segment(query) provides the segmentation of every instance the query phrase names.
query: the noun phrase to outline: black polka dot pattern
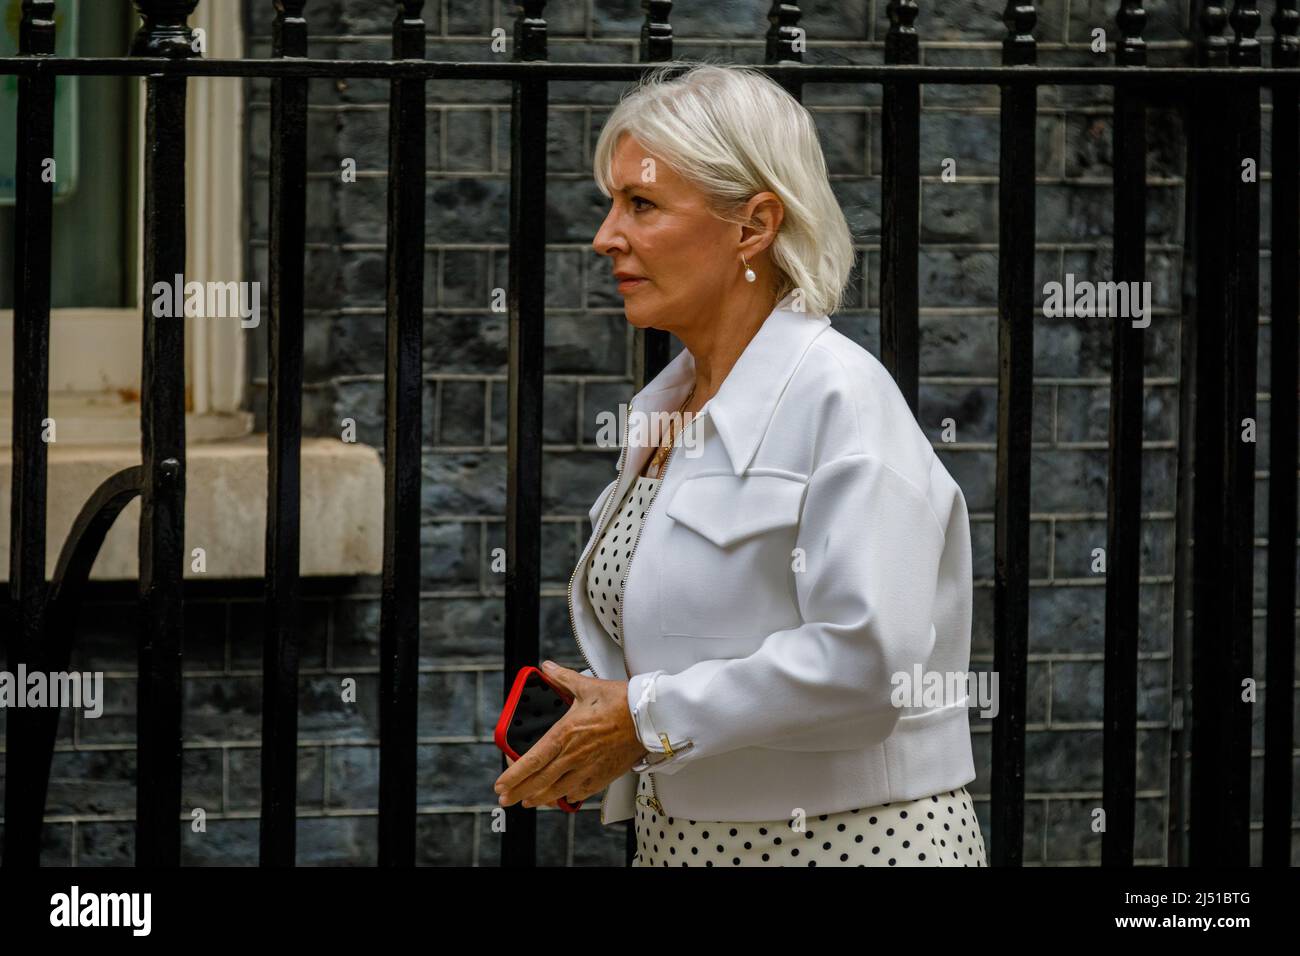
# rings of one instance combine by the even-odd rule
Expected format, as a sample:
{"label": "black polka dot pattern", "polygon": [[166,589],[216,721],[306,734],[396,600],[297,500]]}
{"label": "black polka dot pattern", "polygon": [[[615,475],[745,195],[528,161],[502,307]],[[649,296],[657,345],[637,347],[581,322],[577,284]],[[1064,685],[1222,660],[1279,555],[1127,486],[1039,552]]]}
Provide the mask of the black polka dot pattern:
{"label": "black polka dot pattern", "polygon": [[[897,866],[974,867],[987,866],[983,836],[966,787],[914,800],[806,817],[797,831],[793,819],[760,822],[742,821],[696,821],[664,816],[637,800],[635,822],[638,847],[633,866]],[[639,793],[649,796],[649,773],[640,776]]]}
{"label": "black polka dot pattern", "polygon": [[623,589],[628,567],[627,556],[635,546],[645,514],[661,482],[660,478],[638,477],[625,494],[618,512],[614,515],[593,552],[587,568],[587,584],[588,596],[601,624],[619,646],[623,644],[621,609]]}

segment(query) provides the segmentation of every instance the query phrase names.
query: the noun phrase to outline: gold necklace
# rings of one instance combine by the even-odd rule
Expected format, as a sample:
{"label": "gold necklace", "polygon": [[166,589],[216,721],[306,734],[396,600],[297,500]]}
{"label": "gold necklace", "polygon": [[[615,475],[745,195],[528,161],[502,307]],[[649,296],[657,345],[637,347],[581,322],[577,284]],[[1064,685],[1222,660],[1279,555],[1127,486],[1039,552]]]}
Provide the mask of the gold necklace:
{"label": "gold necklace", "polygon": [[[670,419],[667,443],[658,448],[652,460],[652,468],[655,472],[657,477],[662,477],[660,470],[665,459],[674,442],[674,422]],[[686,407],[693,397],[695,390],[695,384],[693,383],[689,393],[679,409],[679,415],[683,414]]]}

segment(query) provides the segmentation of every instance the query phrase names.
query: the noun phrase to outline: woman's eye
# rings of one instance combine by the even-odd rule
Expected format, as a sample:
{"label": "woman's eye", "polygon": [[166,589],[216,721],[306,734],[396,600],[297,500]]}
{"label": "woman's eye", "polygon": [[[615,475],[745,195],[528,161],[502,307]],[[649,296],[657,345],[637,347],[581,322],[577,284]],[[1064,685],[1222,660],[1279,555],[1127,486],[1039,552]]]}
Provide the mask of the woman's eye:
{"label": "woman's eye", "polygon": [[653,207],[654,204],[648,200],[641,197],[634,196],[631,201],[635,204],[640,203],[644,203],[645,207],[638,206],[636,207],[638,211],[643,208],[648,207]]}

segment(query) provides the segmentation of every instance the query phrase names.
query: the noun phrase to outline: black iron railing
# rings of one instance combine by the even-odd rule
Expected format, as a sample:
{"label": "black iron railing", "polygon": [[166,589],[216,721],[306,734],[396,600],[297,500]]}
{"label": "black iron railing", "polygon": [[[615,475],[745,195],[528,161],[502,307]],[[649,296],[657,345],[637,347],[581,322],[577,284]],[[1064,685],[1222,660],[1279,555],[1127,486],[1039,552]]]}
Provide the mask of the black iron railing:
{"label": "black iron railing", "polygon": [[[195,56],[187,21],[199,0],[134,0],[143,20],[128,58],[55,58],[53,0],[23,0],[19,57],[0,59],[0,75],[17,75],[19,84],[15,272],[13,483],[7,649],[10,668],[58,670],[70,659],[73,613],[106,531],[130,499],[141,496],[137,864],[177,865],[181,814],[182,560],[185,472],[182,323],[143,313],[142,464],[109,478],[87,502],[68,537],[52,581],[44,581],[47,450],[40,436],[48,402],[52,187],[41,179],[41,160],[53,154],[55,77],[63,75],[140,75],[147,84],[144,287],[185,271],[185,91],[190,76],[271,78],[269,455],[261,838],[263,865],[293,864],[298,670],[299,518],[307,87],[312,78],[378,78],[390,81],[385,487],[379,857],[382,865],[412,864],[415,851],[420,472],[426,84],[454,78],[512,83],[509,311],[509,425],[505,663],[507,674],[538,656],[540,569],[546,128],[550,82],[636,80],[650,63],[672,59],[671,0],[645,0],[640,65],[547,63],[545,0],[520,3],[511,63],[426,62],[422,0],[396,0],[391,60],[311,60],[303,0],[276,0],[273,59],[208,61]],[[1257,184],[1241,177],[1242,158],[1259,159],[1262,90],[1272,92],[1272,419],[1269,506],[1266,684],[1288,690],[1294,685],[1296,504],[1297,328],[1300,222],[1299,54],[1297,0],[1276,0],[1271,69],[1261,68],[1256,2],[1201,5],[1196,67],[1146,66],[1141,0],[1117,1],[1114,67],[1037,67],[1034,3],[1007,3],[1001,67],[919,66],[917,2],[890,0],[884,66],[803,66],[798,3],[772,3],[764,70],[798,97],[808,82],[857,82],[883,85],[883,208],[880,300],[882,357],[917,412],[920,92],[923,83],[1000,86],[999,375],[994,620],[1001,707],[993,726],[992,863],[1022,862],[1034,309],[1035,116],[1038,87],[1053,84],[1105,85],[1114,88],[1114,282],[1141,282],[1145,277],[1146,109],[1174,103],[1189,120],[1187,215],[1194,254],[1185,340],[1195,349],[1183,380],[1195,393],[1194,472],[1194,681],[1191,864],[1241,864],[1248,862],[1250,711],[1240,689],[1251,668],[1255,445],[1240,439],[1241,420],[1254,417],[1260,199]],[[1110,420],[1105,662],[1103,864],[1132,865],[1134,849],[1143,367],[1143,330],[1115,322]],[[5,864],[36,864],[58,712],[14,709],[8,718]],[[1264,863],[1290,864],[1293,695],[1285,691],[1266,696]],[[509,809],[502,862],[524,866],[534,861],[535,814],[518,806]],[[652,330],[639,337],[638,378],[655,375],[669,357],[667,334]],[[1179,514],[1190,506],[1180,481]]]}

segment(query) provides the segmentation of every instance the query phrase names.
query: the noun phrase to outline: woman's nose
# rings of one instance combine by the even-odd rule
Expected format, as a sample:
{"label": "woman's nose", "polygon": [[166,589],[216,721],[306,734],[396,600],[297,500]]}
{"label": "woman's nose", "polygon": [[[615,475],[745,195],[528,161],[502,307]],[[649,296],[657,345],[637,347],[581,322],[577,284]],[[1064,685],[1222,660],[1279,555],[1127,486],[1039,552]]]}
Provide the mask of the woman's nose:
{"label": "woman's nose", "polygon": [[602,255],[611,255],[621,246],[626,245],[617,227],[613,208],[611,209],[602,223],[593,240],[592,246],[595,252]]}

